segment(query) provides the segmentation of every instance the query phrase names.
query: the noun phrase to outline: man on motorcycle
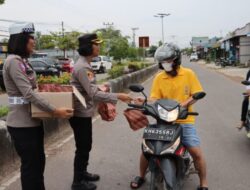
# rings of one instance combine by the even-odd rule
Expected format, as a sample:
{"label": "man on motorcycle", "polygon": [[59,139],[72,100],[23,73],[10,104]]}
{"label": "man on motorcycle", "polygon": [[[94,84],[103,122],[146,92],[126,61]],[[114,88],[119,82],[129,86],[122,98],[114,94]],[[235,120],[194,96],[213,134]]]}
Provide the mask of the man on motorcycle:
{"label": "man on motorcycle", "polygon": [[[192,106],[190,106],[196,102],[192,97],[193,94],[203,91],[202,87],[195,74],[191,69],[185,68],[181,66],[181,53],[179,49],[176,45],[172,44],[164,44],[158,48],[155,54],[155,58],[159,65],[159,66],[163,71],[158,74],[155,78],[151,90],[151,96],[150,96],[152,100],[163,99],[172,99],[177,101],[181,103],[181,106],[186,107],[192,112]],[[208,190],[208,185],[206,177],[206,163],[200,147],[200,140],[196,132],[196,129],[194,125],[195,121],[194,116],[189,116],[184,120],[177,120],[177,123],[180,123],[182,127],[182,142],[186,147],[193,158],[195,167],[198,172],[200,179],[200,184],[197,190]],[[132,189],[136,189],[140,187],[144,182],[146,171],[148,167],[148,162],[142,153],[140,160],[140,176],[135,177],[135,179],[130,184]],[[139,120],[143,117],[137,116],[136,111],[131,113],[130,117],[134,118],[134,120]],[[139,103],[140,102],[144,101],[140,98],[138,98]]]}
{"label": "man on motorcycle", "polygon": [[[246,118],[248,110],[249,100],[249,96],[245,96],[242,103],[241,119],[241,123],[239,127],[238,125],[237,127],[240,131],[246,124]],[[249,81],[250,79],[250,70],[249,70],[246,77],[246,81]],[[246,86],[246,94],[250,94],[250,86]],[[247,136],[250,138],[250,134],[249,132]]]}

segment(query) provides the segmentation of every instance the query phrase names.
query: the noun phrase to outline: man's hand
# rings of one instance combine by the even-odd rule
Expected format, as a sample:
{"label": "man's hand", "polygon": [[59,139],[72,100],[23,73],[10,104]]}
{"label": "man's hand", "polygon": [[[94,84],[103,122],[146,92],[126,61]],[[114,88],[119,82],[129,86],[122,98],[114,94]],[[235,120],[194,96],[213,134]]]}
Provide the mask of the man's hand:
{"label": "man's hand", "polygon": [[145,98],[143,97],[138,97],[134,98],[134,104],[138,105],[142,105],[145,101]]}
{"label": "man's hand", "polygon": [[184,102],[180,103],[181,106],[185,108],[187,108],[191,105],[195,103],[197,100],[195,100],[191,97]]}
{"label": "man's hand", "polygon": [[250,90],[246,90],[246,92],[244,93],[246,96],[250,96]]}

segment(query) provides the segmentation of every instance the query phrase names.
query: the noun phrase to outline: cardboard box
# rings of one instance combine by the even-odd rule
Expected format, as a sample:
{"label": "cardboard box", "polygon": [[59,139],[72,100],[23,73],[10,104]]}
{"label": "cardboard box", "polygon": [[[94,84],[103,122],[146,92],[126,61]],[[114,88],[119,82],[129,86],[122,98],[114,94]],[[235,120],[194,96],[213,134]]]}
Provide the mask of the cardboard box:
{"label": "cardboard box", "polygon": [[[57,108],[63,107],[68,108],[74,109],[73,106],[73,100],[74,96],[79,100],[84,107],[86,107],[86,103],[84,98],[80,93],[74,86],[73,88],[73,92],[37,92],[40,96],[47,100],[48,100],[48,102],[55,106]],[[33,104],[31,104],[31,114],[33,118],[51,118],[52,116],[50,113],[42,111],[42,110]]]}

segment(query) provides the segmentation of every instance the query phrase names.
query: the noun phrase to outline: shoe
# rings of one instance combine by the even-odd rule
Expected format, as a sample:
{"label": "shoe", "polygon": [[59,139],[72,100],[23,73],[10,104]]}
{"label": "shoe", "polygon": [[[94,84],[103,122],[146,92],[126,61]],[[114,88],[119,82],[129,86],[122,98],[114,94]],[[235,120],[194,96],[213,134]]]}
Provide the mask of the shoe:
{"label": "shoe", "polygon": [[100,176],[97,174],[93,174],[86,172],[84,172],[83,177],[84,180],[89,181],[99,181],[100,180]]}
{"label": "shoe", "polygon": [[208,187],[198,187],[197,190],[208,190]]}
{"label": "shoe", "polygon": [[82,180],[81,182],[77,183],[73,183],[71,187],[72,190],[96,190],[97,186],[95,184],[87,182],[88,181]]}

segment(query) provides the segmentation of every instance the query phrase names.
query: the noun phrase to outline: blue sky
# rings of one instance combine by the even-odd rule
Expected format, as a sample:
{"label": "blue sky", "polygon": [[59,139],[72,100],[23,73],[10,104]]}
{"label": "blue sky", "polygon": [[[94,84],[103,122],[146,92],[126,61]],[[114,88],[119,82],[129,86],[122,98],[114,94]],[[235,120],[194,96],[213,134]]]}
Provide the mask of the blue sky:
{"label": "blue sky", "polygon": [[[250,4],[250,0],[240,0],[236,1],[228,0],[156,0],[93,0],[89,1],[81,0],[6,0],[5,4],[0,6],[0,19],[5,19],[27,21],[32,21],[36,23],[36,29],[45,33],[52,31],[60,30],[60,22],[64,20],[66,30],[69,31],[75,29],[84,32],[91,31],[97,28],[104,27],[102,22],[113,22],[115,27],[121,30],[124,35],[132,36],[132,27],[138,27],[137,36],[149,36],[152,45],[161,40],[161,20],[153,16],[158,13],[170,13],[172,14],[164,19],[164,29],[165,41],[177,42],[180,47],[188,46],[192,36],[207,36],[211,37],[216,36],[225,35],[229,32],[250,22],[250,15],[249,10]],[[4,30],[8,28],[9,23],[0,21],[0,30]]]}

